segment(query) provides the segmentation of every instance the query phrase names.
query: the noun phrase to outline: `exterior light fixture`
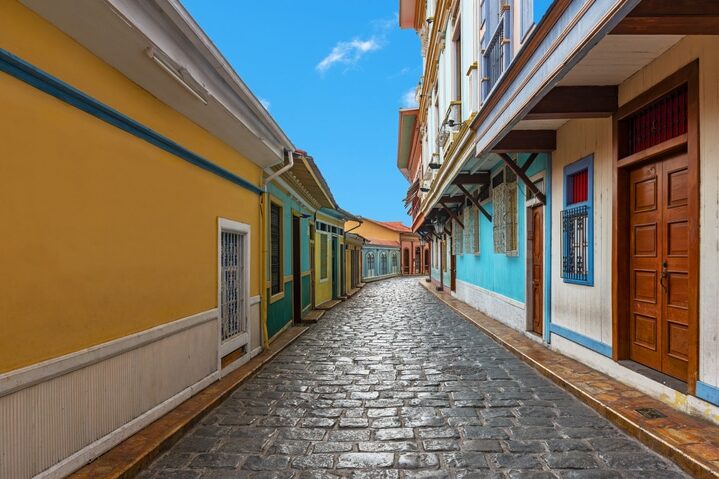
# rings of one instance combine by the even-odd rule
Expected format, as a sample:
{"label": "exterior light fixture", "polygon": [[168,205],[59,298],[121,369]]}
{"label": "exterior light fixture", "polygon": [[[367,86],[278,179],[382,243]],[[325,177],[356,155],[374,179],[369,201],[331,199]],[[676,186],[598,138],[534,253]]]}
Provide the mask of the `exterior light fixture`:
{"label": "exterior light fixture", "polygon": [[444,233],[444,224],[439,222],[437,222],[433,223],[434,230],[436,235],[438,236]]}
{"label": "exterior light fixture", "polygon": [[420,187],[419,190],[424,193],[428,192],[431,190],[428,187],[424,186],[422,187]]}

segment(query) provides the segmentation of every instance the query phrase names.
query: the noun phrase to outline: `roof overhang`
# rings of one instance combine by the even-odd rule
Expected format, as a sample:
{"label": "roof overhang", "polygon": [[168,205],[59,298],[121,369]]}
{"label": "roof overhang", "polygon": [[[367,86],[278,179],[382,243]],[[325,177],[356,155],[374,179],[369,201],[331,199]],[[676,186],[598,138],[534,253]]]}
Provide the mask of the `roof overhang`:
{"label": "roof overhang", "polygon": [[[50,2],[42,0],[20,0],[29,8],[46,19],[86,48],[166,104],[225,142],[249,160],[264,168],[283,162],[285,149],[295,150],[290,140],[178,0],[148,0],[143,2],[128,0],[75,0],[71,2]],[[121,111],[123,105],[110,105]]]}
{"label": "roof overhang", "polygon": [[399,15],[399,20],[400,28],[407,29],[417,29],[418,13],[419,5],[422,1],[418,0],[400,0]]}
{"label": "roof overhang", "polygon": [[399,126],[398,137],[397,160],[397,167],[406,178],[410,179],[409,172],[409,167],[412,151],[413,144],[419,112],[418,108],[412,109],[401,109],[399,112]]}
{"label": "roof overhang", "polygon": [[[307,197],[314,206],[318,208],[327,208],[332,209],[336,207],[334,199],[323,177],[311,157],[299,153],[295,155],[293,167],[281,175],[286,181],[301,194]],[[276,171],[281,166],[275,166]]]}

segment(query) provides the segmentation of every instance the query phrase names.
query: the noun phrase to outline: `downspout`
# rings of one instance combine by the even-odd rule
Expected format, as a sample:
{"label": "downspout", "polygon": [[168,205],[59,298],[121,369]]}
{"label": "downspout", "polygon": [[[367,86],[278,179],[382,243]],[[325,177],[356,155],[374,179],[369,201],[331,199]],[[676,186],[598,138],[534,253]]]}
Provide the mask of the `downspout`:
{"label": "downspout", "polygon": [[285,165],[275,172],[265,171],[270,175],[264,180],[260,204],[260,237],[262,253],[262,262],[260,270],[260,297],[261,301],[260,310],[260,319],[262,330],[262,343],[265,350],[269,347],[269,342],[267,322],[268,318],[267,285],[266,284],[268,256],[266,236],[266,219],[267,193],[267,185],[275,178],[292,168],[294,164],[294,156],[291,150],[286,150],[289,159]]}

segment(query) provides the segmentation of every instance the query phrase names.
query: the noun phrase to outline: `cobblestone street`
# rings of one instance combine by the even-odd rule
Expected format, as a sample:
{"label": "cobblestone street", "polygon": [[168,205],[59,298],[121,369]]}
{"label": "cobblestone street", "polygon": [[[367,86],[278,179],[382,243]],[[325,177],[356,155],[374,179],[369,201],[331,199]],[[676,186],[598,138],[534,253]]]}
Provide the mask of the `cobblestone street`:
{"label": "cobblestone street", "polygon": [[610,423],[534,371],[453,312],[419,285],[416,277],[368,284],[359,294],[328,312],[321,321],[251,379],[140,475],[144,478],[281,478],[300,477],[437,478],[635,478],[654,479],[687,477],[677,468],[613,427]]}

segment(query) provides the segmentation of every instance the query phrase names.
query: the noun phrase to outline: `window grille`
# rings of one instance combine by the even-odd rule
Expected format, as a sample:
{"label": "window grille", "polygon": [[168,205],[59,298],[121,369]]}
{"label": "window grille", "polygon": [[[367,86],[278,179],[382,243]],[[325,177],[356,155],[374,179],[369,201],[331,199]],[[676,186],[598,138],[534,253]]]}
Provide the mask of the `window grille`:
{"label": "window grille", "polygon": [[243,254],[245,237],[239,233],[221,231],[220,274],[221,281],[220,290],[221,337],[223,341],[231,338],[246,331],[246,319],[244,313],[244,305],[243,284],[245,267]]}
{"label": "window grille", "polygon": [[367,276],[370,277],[375,276],[375,258],[373,253],[372,252],[368,252],[366,256],[367,270]]}
{"label": "window grille", "polygon": [[380,275],[384,275],[388,274],[388,262],[387,253],[383,251],[380,255]]}
{"label": "window grille", "polygon": [[[506,170],[493,178],[493,185],[498,184],[492,190],[493,216],[493,231],[494,253],[503,253],[512,256],[518,255],[518,222],[517,189],[516,175],[508,175]],[[507,182],[500,182],[495,180],[501,175],[503,179],[506,175]]]}
{"label": "window grille", "polygon": [[283,290],[281,264],[281,248],[282,250],[281,232],[282,208],[271,202],[270,209],[270,231],[271,253],[270,263],[271,283],[271,294],[274,295],[279,293]]}
{"label": "window grille", "polygon": [[684,84],[663,97],[648,105],[641,110],[629,117],[619,122],[619,140],[621,157],[625,157],[686,133],[688,125],[688,86]]}
{"label": "window grille", "polygon": [[504,34],[504,19],[499,21],[494,35],[488,45],[484,54],[485,73],[484,78],[487,83],[487,92],[489,92],[497,82],[504,70],[504,50],[503,46]]}
{"label": "window grille", "polygon": [[470,253],[474,252],[474,247],[472,243],[473,239],[472,207],[469,206],[464,208],[462,219],[465,226],[463,230],[463,251]]}
{"label": "window grille", "polygon": [[397,272],[399,266],[398,265],[398,255],[396,252],[392,254],[392,266],[393,272]]}
{"label": "window grille", "polygon": [[454,245],[453,255],[463,255],[463,229],[457,221],[452,221],[452,238],[454,242],[453,247]]}
{"label": "window grille", "polygon": [[590,264],[589,257],[589,219],[591,210],[587,205],[575,207],[566,209],[561,212],[561,220],[563,236],[562,249],[562,278],[577,281],[588,281]]}
{"label": "window grille", "polygon": [[329,236],[325,234],[320,234],[320,279],[323,280],[328,278],[328,246]]}

